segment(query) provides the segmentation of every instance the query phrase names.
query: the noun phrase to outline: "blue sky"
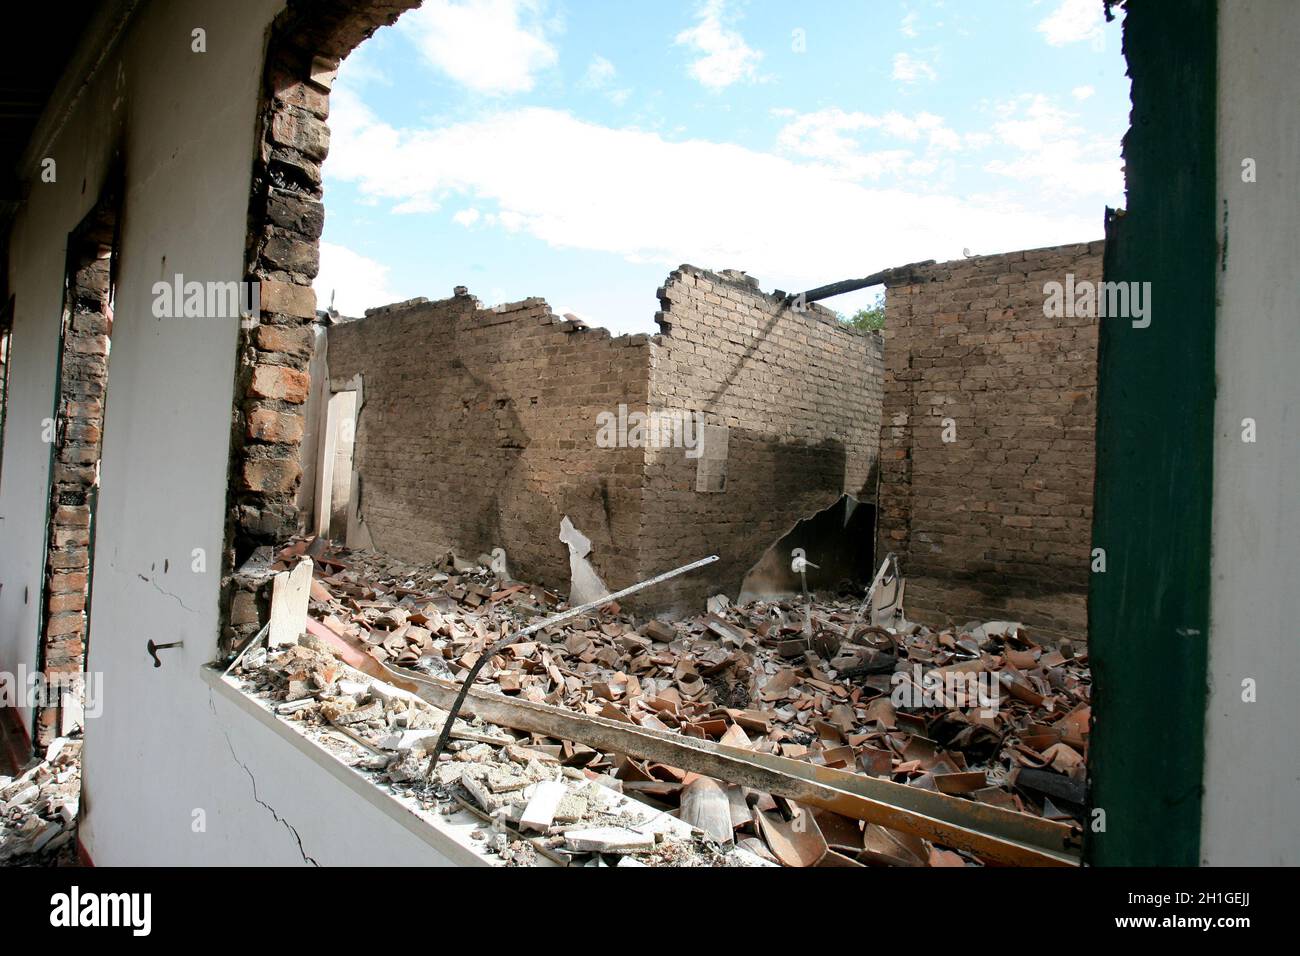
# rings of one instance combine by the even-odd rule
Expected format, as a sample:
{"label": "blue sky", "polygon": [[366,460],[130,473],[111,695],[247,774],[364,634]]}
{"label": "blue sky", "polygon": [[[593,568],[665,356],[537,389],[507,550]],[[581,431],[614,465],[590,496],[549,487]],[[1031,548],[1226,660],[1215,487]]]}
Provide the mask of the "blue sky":
{"label": "blue sky", "polygon": [[[767,289],[794,291],[911,262],[1101,238],[1104,207],[1124,205],[1120,139],[1128,123],[1129,87],[1120,47],[1120,24],[1103,22],[1101,0],[598,0],[429,0],[366,42],[343,63],[331,100],[331,153],[324,166],[327,215],[317,292],[346,314],[416,295],[443,299],[461,284],[489,305],[542,295],[555,308],[617,332],[654,331],[655,290],[678,263],[747,270]],[[826,303],[848,313],[872,296],[861,292]]]}

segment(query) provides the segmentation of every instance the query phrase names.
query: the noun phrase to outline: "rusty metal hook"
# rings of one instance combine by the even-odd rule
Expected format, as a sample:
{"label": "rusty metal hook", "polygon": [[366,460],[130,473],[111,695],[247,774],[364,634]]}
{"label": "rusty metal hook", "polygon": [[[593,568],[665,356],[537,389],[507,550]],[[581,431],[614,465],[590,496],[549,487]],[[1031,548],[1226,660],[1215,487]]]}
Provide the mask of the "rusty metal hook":
{"label": "rusty metal hook", "polygon": [[157,655],[157,651],[169,648],[183,646],[183,641],[179,641],[165,644],[156,644],[151,638],[147,644],[147,650],[149,654],[153,659],[155,668],[161,667],[162,663]]}

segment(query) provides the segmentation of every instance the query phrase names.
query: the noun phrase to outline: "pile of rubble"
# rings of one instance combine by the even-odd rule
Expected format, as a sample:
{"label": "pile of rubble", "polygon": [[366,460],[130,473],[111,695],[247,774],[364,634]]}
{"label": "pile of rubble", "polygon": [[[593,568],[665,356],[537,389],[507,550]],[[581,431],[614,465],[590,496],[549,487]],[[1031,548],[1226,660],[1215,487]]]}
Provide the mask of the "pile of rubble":
{"label": "pile of rubble", "polygon": [[[509,646],[486,664],[478,681],[508,696],[879,778],[1078,826],[1084,814],[1090,683],[1086,652],[1067,643],[1040,646],[1018,623],[998,622],[932,629],[896,618],[868,624],[860,619],[860,595],[837,600],[756,602],[737,607],[715,598],[708,613],[680,622],[640,621],[614,605]],[[502,730],[457,728],[459,750],[433,776],[444,792],[463,793],[476,808],[527,833],[529,805],[538,799],[572,808],[578,794],[603,791],[634,797],[635,803],[690,823],[714,848],[741,847],[766,860],[792,865],[965,865],[983,862],[972,854],[670,767],[547,737],[505,741]],[[554,612],[561,597],[454,558],[416,568],[370,552],[349,552],[315,540],[296,542],[277,555],[277,568],[288,568],[306,553],[316,562],[309,613],[332,632],[352,637],[382,663],[459,681],[491,643]],[[387,701],[375,690],[332,697],[311,669],[297,668],[284,680],[285,705],[341,729],[366,726],[374,764],[394,784],[417,784],[442,716]],[[594,822],[563,815],[546,822],[544,849],[579,854],[579,844],[556,838]]]}
{"label": "pile of rubble", "polygon": [[38,866],[75,865],[76,850],[74,836],[80,796],[80,764],[81,740],[60,737],[49,744],[44,759],[34,762],[14,778],[0,776],[0,865],[33,865]]}
{"label": "pile of rubble", "polygon": [[566,763],[564,745],[533,742],[482,722],[455,721],[449,755],[429,777],[429,752],[448,715],[415,696],[374,681],[337,659],[328,646],[308,634],[296,645],[275,652],[255,647],[231,671],[249,695],[272,701],[274,710],[383,787],[446,815],[466,809],[484,823],[473,835],[506,866],[530,866],[541,856],[559,865],[626,866],[752,866],[764,862],[741,849],[718,845],[683,822],[620,794],[616,781]]}

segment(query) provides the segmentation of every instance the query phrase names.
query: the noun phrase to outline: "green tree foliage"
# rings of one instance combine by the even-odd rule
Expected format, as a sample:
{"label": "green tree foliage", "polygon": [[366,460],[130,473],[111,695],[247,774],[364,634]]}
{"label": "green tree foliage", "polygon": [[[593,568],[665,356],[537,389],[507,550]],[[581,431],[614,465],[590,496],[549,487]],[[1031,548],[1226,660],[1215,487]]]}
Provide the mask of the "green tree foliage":
{"label": "green tree foliage", "polygon": [[841,316],[841,321],[850,326],[861,331],[878,331],[884,327],[885,319],[885,298],[884,293],[878,293],[875,301],[871,306],[858,310],[850,317]]}

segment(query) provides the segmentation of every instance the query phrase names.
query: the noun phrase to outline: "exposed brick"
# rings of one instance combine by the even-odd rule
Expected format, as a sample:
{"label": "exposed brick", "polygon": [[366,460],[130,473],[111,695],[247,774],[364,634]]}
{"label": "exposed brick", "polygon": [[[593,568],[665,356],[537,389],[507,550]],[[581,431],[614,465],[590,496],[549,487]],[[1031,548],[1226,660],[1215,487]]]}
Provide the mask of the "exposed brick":
{"label": "exposed brick", "polygon": [[329,144],[329,131],[325,124],[314,116],[304,113],[295,113],[288,110],[278,110],[273,113],[271,128],[271,139],[282,145],[291,146],[310,158],[319,161],[327,155]]}
{"label": "exposed brick", "polygon": [[[97,479],[101,449],[103,401],[111,325],[108,314],[109,260],[87,255],[69,281],[74,304],[69,333],[63,336],[58,400],[60,425],[55,440],[43,598],[48,615],[41,636],[41,656],[47,671],[75,671],[83,669],[91,513],[87,504]],[[35,721],[37,744],[47,744],[57,730],[57,708],[42,708]],[[69,253],[80,254],[92,251],[78,247],[75,239]]]}
{"label": "exposed brick", "polygon": [[[75,434],[69,434],[65,431],[66,440],[62,442],[56,452],[56,459],[64,464],[74,466],[92,466],[99,461],[100,453],[98,442],[85,445],[69,443],[76,440]],[[88,467],[85,471],[77,472],[82,475],[91,476],[87,483],[93,483],[94,470]],[[71,430],[75,432],[75,425]]]}
{"label": "exposed brick", "polygon": [[[1031,250],[917,267],[889,285],[886,304],[886,373],[882,438],[879,547],[897,552],[906,578],[909,618],[934,622],[996,617],[1020,619],[1043,636],[1085,637],[1092,483],[1096,369],[1096,320],[1045,317],[1043,285],[1073,272],[1077,281],[1101,280],[1101,251],[1098,245]],[[942,441],[944,418],[956,423],[956,442]],[[1071,502],[1070,514],[1056,513]]]}
{"label": "exposed brick", "polygon": [[295,459],[271,459],[249,459],[244,462],[242,473],[242,482],[244,490],[268,494],[286,493],[295,489],[301,476],[301,467]]}
{"label": "exposed brick", "polygon": [[268,237],[262,248],[262,256],[272,267],[312,278],[316,275],[319,267],[319,249],[315,242],[305,241],[277,232]]}
{"label": "exposed brick", "polygon": [[65,593],[52,593],[47,602],[47,609],[49,613],[54,614],[71,611],[79,612],[85,609],[86,596],[84,590]]}
{"label": "exposed brick", "polygon": [[87,488],[94,484],[97,476],[97,470],[91,465],[77,465],[60,463],[55,466],[53,477],[55,484],[59,486],[74,485],[79,485]]}
{"label": "exposed brick", "polygon": [[53,517],[57,524],[68,527],[88,527],[90,522],[90,509],[85,506],[69,506],[61,505],[56,508]]}
{"label": "exposed brick", "polygon": [[328,117],[329,107],[328,94],[304,82],[299,82],[281,74],[276,85],[276,100],[287,106],[295,106],[307,110],[323,120]]}
{"label": "exposed brick", "polygon": [[652,342],[651,402],[659,407],[708,410],[707,421],[729,427],[725,480],[710,462],[707,444],[701,463],[685,458],[678,449],[648,450],[641,534],[643,540],[642,569],[647,574],[673,565],[677,558],[719,552],[724,559],[703,573],[667,583],[656,598],[676,610],[696,612],[707,595],[723,590],[735,597],[745,575],[769,547],[800,520],[834,503],[845,492],[869,501],[874,488],[880,418],[882,360],[880,336],[850,331],[833,312],[816,305],[801,311],[761,292],[748,276],[683,267],[673,273],[660,291],[662,335]]}
{"label": "exposed brick", "polygon": [[102,431],[98,425],[84,422],[78,422],[74,420],[66,426],[64,436],[66,441],[84,443],[95,448],[89,453],[91,461],[98,461],[98,446],[102,437]]}
{"label": "exposed brick", "polygon": [[259,365],[254,369],[249,393],[258,398],[281,400],[293,404],[302,404],[308,396],[310,385],[310,376],[305,372],[281,366],[269,365]]}
{"label": "exposed brick", "polygon": [[77,592],[84,592],[87,585],[88,577],[85,572],[60,572],[50,575],[50,591],[55,594]]}
{"label": "exposed brick", "polygon": [[298,444],[302,438],[304,430],[304,421],[301,415],[280,411],[263,406],[256,406],[247,415],[247,438],[257,442]]}
{"label": "exposed brick", "polygon": [[50,537],[50,543],[53,548],[60,549],[71,547],[84,547],[89,545],[89,531],[88,527],[72,528],[56,527],[55,527]]}
{"label": "exposed brick", "polygon": [[258,348],[267,352],[284,353],[299,356],[310,355],[313,339],[313,329],[309,326],[280,326],[263,324],[256,329],[255,340]]}
{"label": "exposed brick", "polygon": [[233,594],[230,615],[230,625],[237,627],[249,624],[260,623],[259,613],[255,593],[247,590],[238,590]]}
{"label": "exposed brick", "polygon": [[80,633],[84,627],[85,619],[83,613],[77,612],[53,614],[47,622],[46,635],[50,638]]}
{"label": "exposed brick", "polygon": [[104,336],[72,335],[68,340],[67,346],[72,352],[87,355],[106,356],[108,352],[108,338]]}
{"label": "exposed brick", "polygon": [[596,416],[623,403],[644,409],[648,375],[647,344],[612,338],[605,331],[569,332],[562,323],[551,324],[547,303],[537,299],[495,309],[479,309],[468,295],[435,302],[418,301],[372,312],[366,319],[333,325],[328,332],[329,370],[336,387],[362,375],[366,404],[358,422],[354,455],[363,479],[366,523],[388,552],[426,561],[452,549],[471,558],[498,545],[507,549],[515,573],[566,589],[569,575],[567,550],[556,540],[564,513],[594,541],[596,567],[612,581],[625,583],[637,575],[636,530],[639,526],[641,448],[596,448]]}
{"label": "exposed brick", "polygon": [[[331,377],[336,388],[361,375],[366,396],[353,455],[363,481],[366,524],[389,553],[425,561],[450,549],[469,555],[504,545],[517,574],[559,587],[568,585],[567,551],[555,540],[564,514],[593,541],[593,561],[613,587],[717,550],[728,554],[725,566],[656,592],[653,605],[698,607],[707,592],[737,591],[747,569],[799,519],[832,503],[846,491],[870,497],[879,425],[881,374],[880,339],[847,330],[826,310],[797,314],[748,284],[687,267],[672,276],[663,291],[674,324],[672,336],[611,338],[602,330],[579,331],[535,299],[486,311],[465,297],[375,309],[363,320],[330,327],[328,351]],[[730,480],[705,448],[710,471],[703,484],[721,492],[696,492],[699,463],[682,449],[597,448],[598,414],[617,414],[620,403],[632,412],[659,409],[709,413],[709,423],[730,426]]]}
{"label": "exposed brick", "polygon": [[[52,638],[47,645],[44,670],[48,673],[74,673],[83,669],[85,660],[85,644],[82,632],[78,631]],[[69,615],[80,619],[83,615]]]}
{"label": "exposed brick", "polygon": [[317,239],[323,233],[324,217],[324,208],[322,202],[297,195],[275,191],[269,196],[267,204],[267,218],[269,223],[308,239]]}
{"label": "exposed brick", "polygon": [[[309,319],[315,317],[316,305],[315,292],[310,286],[272,280],[262,280],[259,288],[260,308],[263,312],[280,314]],[[272,351],[289,351],[289,349],[271,348],[259,343],[260,347]],[[306,341],[306,347],[310,348],[310,336]],[[262,325],[259,330],[271,327]]]}

